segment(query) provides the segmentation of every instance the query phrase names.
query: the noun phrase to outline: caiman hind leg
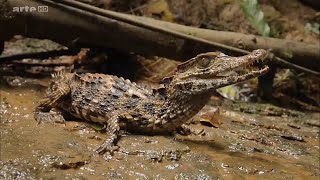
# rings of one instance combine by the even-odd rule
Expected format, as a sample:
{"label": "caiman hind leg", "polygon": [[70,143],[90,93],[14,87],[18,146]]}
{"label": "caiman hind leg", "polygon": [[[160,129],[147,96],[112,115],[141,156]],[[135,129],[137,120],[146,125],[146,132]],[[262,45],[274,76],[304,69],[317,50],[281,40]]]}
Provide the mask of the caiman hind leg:
{"label": "caiman hind leg", "polygon": [[95,151],[100,154],[105,154],[103,153],[108,152],[111,154],[114,154],[112,153],[120,148],[116,145],[116,144],[118,140],[119,136],[120,127],[119,122],[119,117],[117,116],[112,116],[108,121],[108,122],[106,130],[107,137],[104,141]]}
{"label": "caiman hind leg", "polygon": [[47,95],[44,99],[40,101],[40,103],[36,108],[34,115],[35,120],[39,123],[46,122],[54,123],[58,122],[60,123],[64,123],[64,117],[63,117],[61,112],[53,111],[51,109],[56,107],[61,101],[64,98],[68,95],[70,94],[70,90],[69,86],[62,86],[60,87],[54,91],[47,94]]}
{"label": "caiman hind leg", "polygon": [[176,132],[182,135],[187,136],[192,134],[195,135],[205,135],[205,133],[204,129],[198,130],[196,130],[188,125],[184,124],[181,125],[181,126],[176,129]]}

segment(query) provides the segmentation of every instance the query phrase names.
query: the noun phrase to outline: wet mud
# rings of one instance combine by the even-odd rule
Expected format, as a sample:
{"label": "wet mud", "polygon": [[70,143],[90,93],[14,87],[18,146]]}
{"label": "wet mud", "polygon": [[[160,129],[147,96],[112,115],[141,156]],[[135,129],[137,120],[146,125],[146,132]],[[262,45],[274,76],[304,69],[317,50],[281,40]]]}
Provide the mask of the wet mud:
{"label": "wet mud", "polygon": [[[153,179],[320,179],[319,167],[320,149],[319,141],[320,131],[319,114],[294,111],[274,107],[270,105],[229,103],[222,103],[218,112],[212,115],[219,122],[219,126],[210,127],[199,124],[191,125],[196,128],[205,130],[205,136],[150,136],[134,134],[123,132],[119,142],[120,150],[112,156],[108,154],[98,155],[94,151],[97,145],[103,141],[105,134],[96,130],[91,123],[76,121],[68,121],[64,124],[37,124],[33,117],[34,108],[43,95],[45,90],[43,86],[13,87],[1,84],[0,88],[1,100],[1,136],[0,179]],[[195,122],[200,119],[200,115],[218,108],[213,105],[208,105],[194,118]]]}

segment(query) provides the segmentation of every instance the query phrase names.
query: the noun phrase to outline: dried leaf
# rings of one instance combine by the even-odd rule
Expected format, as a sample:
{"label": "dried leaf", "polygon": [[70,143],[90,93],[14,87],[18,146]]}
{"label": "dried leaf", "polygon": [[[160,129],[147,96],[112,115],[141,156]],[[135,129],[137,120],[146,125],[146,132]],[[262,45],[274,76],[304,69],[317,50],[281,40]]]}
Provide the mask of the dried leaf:
{"label": "dried leaf", "polygon": [[146,14],[151,16],[155,16],[159,17],[159,19],[166,21],[172,22],[174,21],[174,17],[170,10],[169,11],[169,6],[167,2],[168,1],[163,0],[159,0],[154,2],[154,1],[149,3],[146,8]]}
{"label": "dried leaf", "polygon": [[200,123],[205,126],[219,128],[221,124],[219,120],[219,111],[217,108],[217,110],[213,112],[214,111],[209,111],[201,115],[199,119]]}

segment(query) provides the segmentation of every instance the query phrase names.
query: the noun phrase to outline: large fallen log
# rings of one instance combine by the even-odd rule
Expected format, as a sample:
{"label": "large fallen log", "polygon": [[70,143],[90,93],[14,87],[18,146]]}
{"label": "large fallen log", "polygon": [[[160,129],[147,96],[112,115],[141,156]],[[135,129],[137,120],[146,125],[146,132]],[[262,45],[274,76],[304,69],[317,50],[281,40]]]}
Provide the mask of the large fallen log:
{"label": "large fallen log", "polygon": [[[4,19],[0,20],[0,27],[6,27],[0,29],[0,38],[4,39],[16,34],[20,34],[31,37],[51,39],[63,44],[70,46],[75,39],[79,43],[92,46],[111,47],[126,51],[130,51],[145,55],[154,55],[163,56],[175,59],[187,59],[190,57],[202,52],[216,50],[225,51],[225,49],[217,47],[214,49],[210,45],[199,42],[174,37],[170,35],[148,30],[111,19],[76,8],[56,5],[51,3],[50,5],[37,1],[31,1],[9,0],[10,7],[36,7],[48,5],[48,13],[30,12],[21,12],[15,13],[13,19]],[[266,38],[238,33],[215,31],[196,28],[155,20],[148,18],[121,14],[121,16],[132,19],[158,25],[158,26],[204,38],[210,40],[233,46],[244,46],[249,50],[260,48],[268,49],[271,48],[277,55],[288,58],[287,55],[292,56],[291,61],[312,69],[320,70],[320,57],[319,46],[282,40],[271,38]]]}
{"label": "large fallen log", "polygon": [[[199,43],[203,43],[208,45],[215,49],[222,49],[222,51],[229,51],[230,54],[235,53],[243,54],[249,52],[242,49],[249,49],[250,51],[258,48],[267,49],[272,49],[275,54],[280,57],[274,57],[275,62],[281,65],[298,69],[295,65],[286,61],[282,58],[298,60],[298,64],[305,61],[306,58],[319,60],[320,64],[320,46],[303,43],[298,43],[296,42],[273,38],[267,38],[251,35],[247,35],[240,33],[217,31],[186,26],[176,24],[162,21],[158,21],[150,18],[133,16],[100,9],[72,0],[54,0],[56,1],[68,5],[93,13],[124,22],[141,27],[166,34],[172,35],[176,37],[189,40],[193,40]],[[40,0],[43,1],[51,1],[49,0]]]}
{"label": "large fallen log", "polygon": [[[114,48],[128,52],[134,52],[146,55],[156,55],[174,58],[175,59],[185,59],[188,53],[189,53],[186,47],[187,42],[170,36],[158,33],[117,21],[93,14],[89,14],[92,16],[85,16],[89,13],[78,9],[70,7],[67,9],[62,9],[57,6],[48,6],[48,12],[38,13],[40,12],[22,12],[14,13],[12,18],[4,18],[0,20],[0,39],[8,39],[17,34],[37,38],[43,38],[50,39],[69,47],[72,46],[75,41],[79,44],[86,45],[109,48]],[[46,6],[46,4],[37,1],[23,0],[9,0],[8,2],[11,7],[33,7]]]}

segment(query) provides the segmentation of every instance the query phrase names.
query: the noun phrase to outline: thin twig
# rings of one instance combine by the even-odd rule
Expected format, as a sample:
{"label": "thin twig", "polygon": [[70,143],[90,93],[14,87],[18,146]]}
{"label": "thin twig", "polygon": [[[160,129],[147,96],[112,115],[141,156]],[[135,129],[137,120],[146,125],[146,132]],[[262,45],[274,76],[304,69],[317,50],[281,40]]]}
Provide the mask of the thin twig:
{"label": "thin twig", "polygon": [[279,57],[274,57],[274,58],[278,64],[288,67],[289,67],[296,70],[308,73],[309,74],[315,75],[316,76],[320,76],[320,72],[314,71],[304,67],[291,63]]}
{"label": "thin twig", "polygon": [[36,62],[38,63],[30,62],[24,62],[18,61],[14,61],[11,63],[9,64],[14,64],[16,66],[27,66],[25,67],[34,66],[45,66],[49,67],[60,66],[70,66],[74,64],[74,62],[73,61],[67,62]]}
{"label": "thin twig", "polygon": [[71,49],[73,50],[67,49],[69,50],[55,50],[43,52],[22,53],[21,54],[7,55],[0,56],[0,64],[5,63],[16,60],[20,60],[29,58],[40,59],[46,59],[50,57],[60,56],[65,55],[75,55],[79,52],[76,50]]}

